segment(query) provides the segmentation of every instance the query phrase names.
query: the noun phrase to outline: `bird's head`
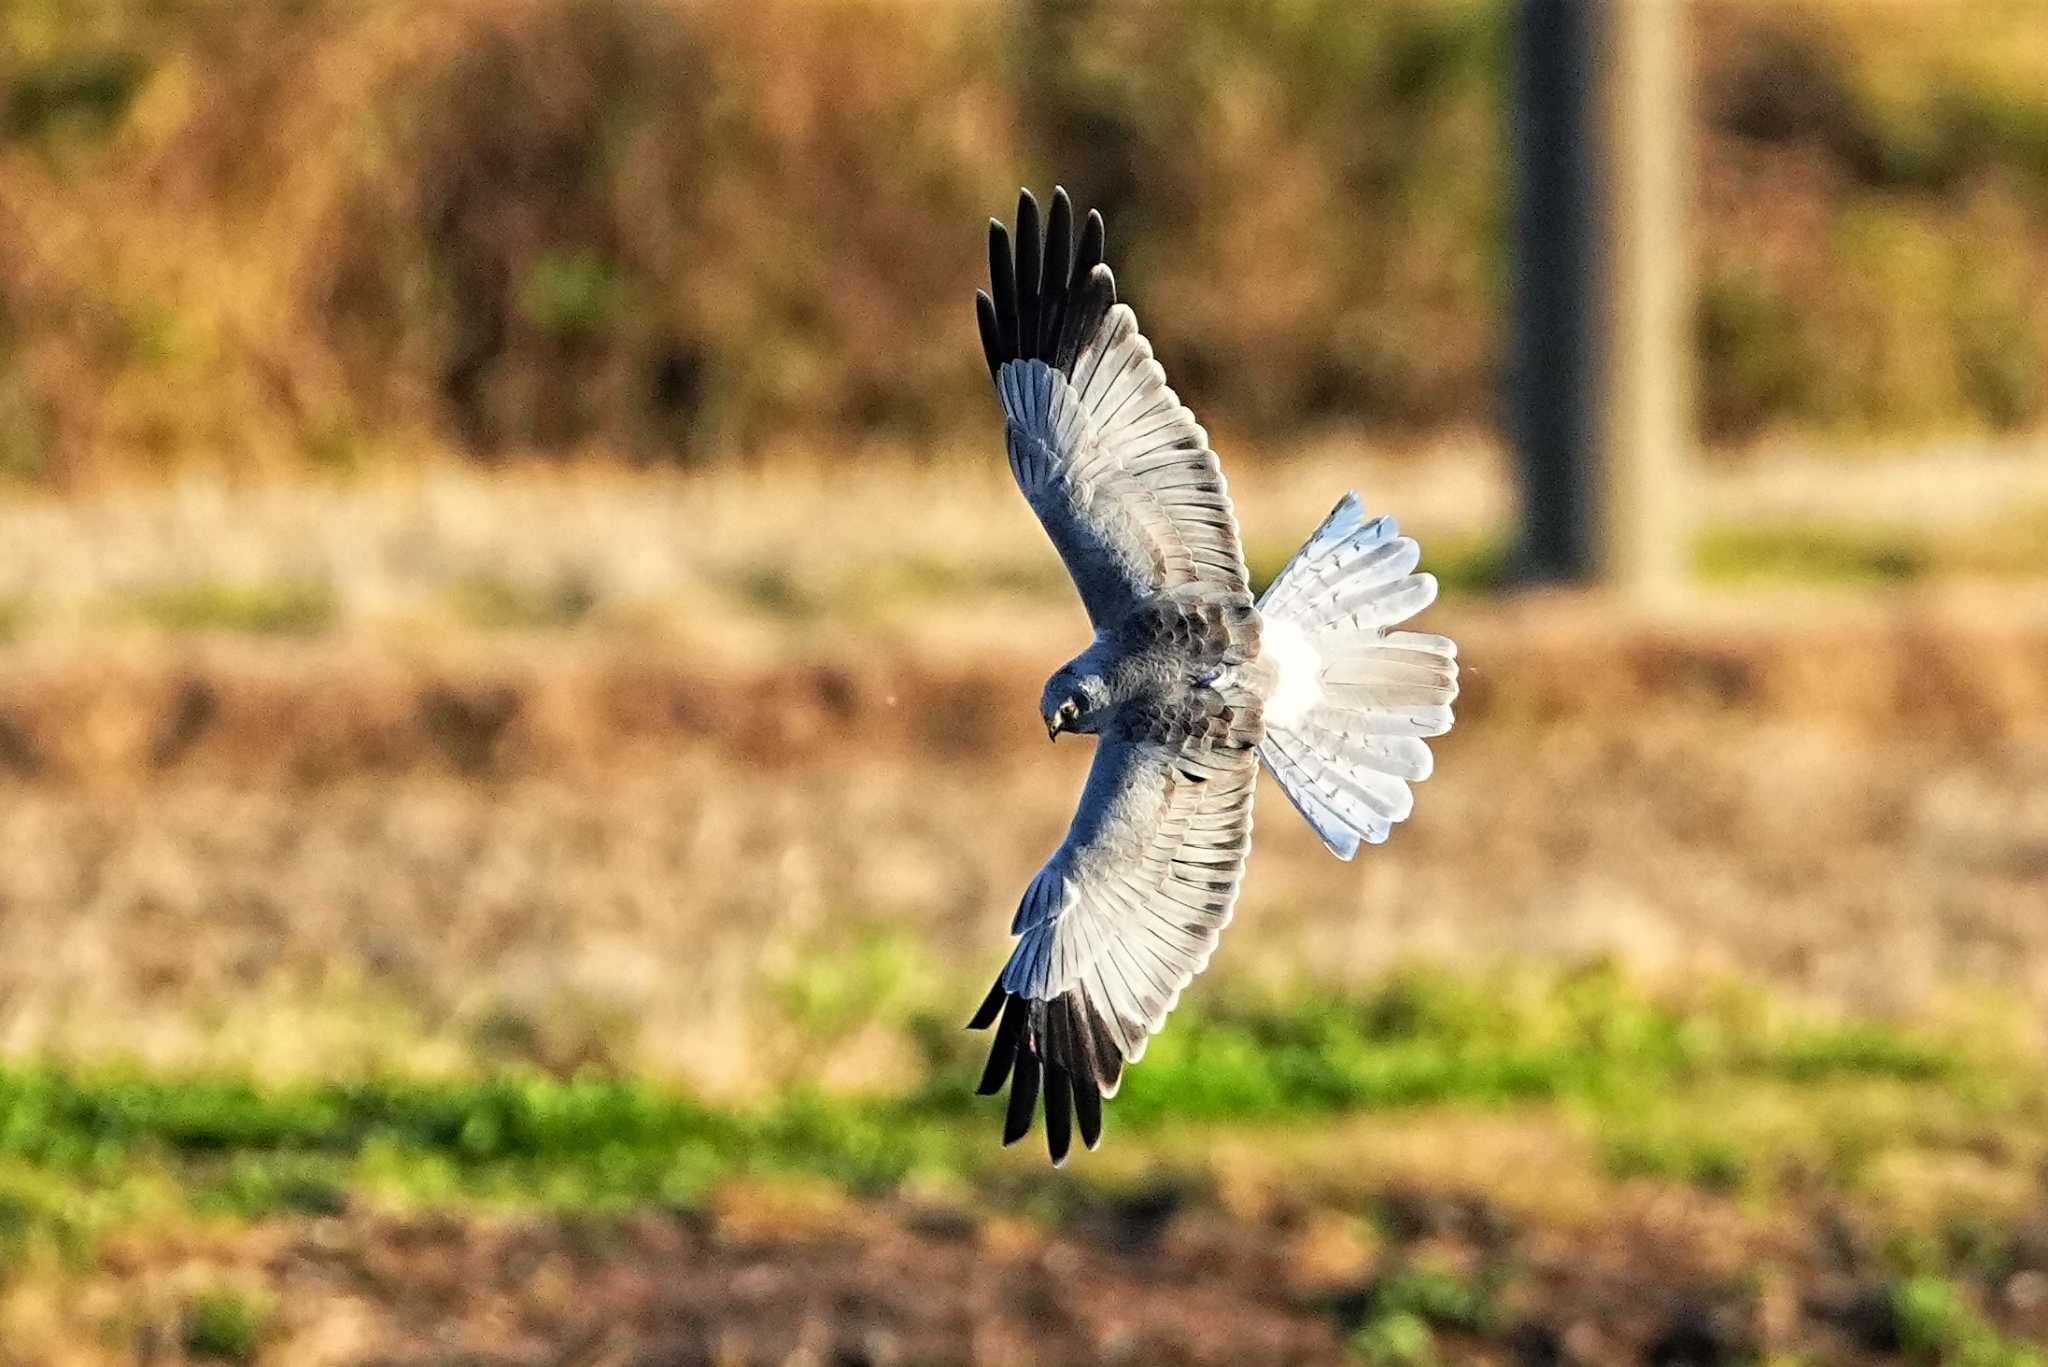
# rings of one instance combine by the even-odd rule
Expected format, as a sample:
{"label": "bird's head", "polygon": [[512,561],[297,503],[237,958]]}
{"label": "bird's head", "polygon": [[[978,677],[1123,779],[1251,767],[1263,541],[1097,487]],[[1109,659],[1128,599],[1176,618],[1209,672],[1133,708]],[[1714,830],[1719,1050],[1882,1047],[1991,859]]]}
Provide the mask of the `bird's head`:
{"label": "bird's head", "polygon": [[1049,678],[1041,700],[1041,715],[1045,723],[1049,739],[1055,739],[1063,732],[1078,732],[1085,729],[1084,723],[1094,709],[1087,682],[1066,669]]}

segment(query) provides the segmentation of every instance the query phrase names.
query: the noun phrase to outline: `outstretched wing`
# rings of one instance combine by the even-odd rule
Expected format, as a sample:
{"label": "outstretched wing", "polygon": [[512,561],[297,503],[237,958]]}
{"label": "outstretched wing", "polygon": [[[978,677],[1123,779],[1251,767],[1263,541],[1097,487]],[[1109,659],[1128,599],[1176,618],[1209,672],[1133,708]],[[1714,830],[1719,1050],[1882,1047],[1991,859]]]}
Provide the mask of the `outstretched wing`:
{"label": "outstretched wing", "polygon": [[1101,215],[1089,212],[1077,252],[1071,251],[1072,209],[1064,189],[1056,189],[1042,249],[1037,203],[1027,190],[1020,196],[1016,251],[1000,221],[990,222],[991,293],[976,291],[983,348],[1006,415],[1009,459],[1017,481],[1064,561],[1097,628],[1117,622],[1136,603],[1161,590],[1197,583],[1244,591],[1247,579],[1234,511],[1208,435],[1170,387],[1129,307],[1116,301],[1114,276],[1104,263]]}
{"label": "outstretched wing", "polygon": [[1193,977],[1205,968],[1234,907],[1249,845],[1257,765],[1252,730],[1225,714],[1212,737],[1103,737],[1067,838],[1029,886],[1012,927],[1020,942],[969,1028],[998,1025],[979,1092],[987,1096],[1012,1084],[1003,1136],[1007,1145],[1027,1133],[1042,1094],[1049,1151],[1056,1165],[1065,1159],[1076,1119],[1084,1144],[1093,1149],[1101,1136],[1103,1098],[1115,1095],[1125,1064],[1138,1061]]}

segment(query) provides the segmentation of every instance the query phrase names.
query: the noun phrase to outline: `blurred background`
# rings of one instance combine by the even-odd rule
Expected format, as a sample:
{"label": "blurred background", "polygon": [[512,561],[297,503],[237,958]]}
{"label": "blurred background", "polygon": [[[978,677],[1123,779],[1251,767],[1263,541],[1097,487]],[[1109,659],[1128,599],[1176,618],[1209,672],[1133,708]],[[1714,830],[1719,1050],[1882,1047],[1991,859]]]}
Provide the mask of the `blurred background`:
{"label": "blurred background", "polygon": [[[0,8],[0,1363],[2039,1362],[2048,1311],[2048,8],[2036,1],[989,0],[7,0]],[[1418,536],[1445,592],[1421,623],[1462,643],[1461,720],[1393,841],[1340,866],[1270,790],[1236,927],[1110,1110],[1104,1147],[1052,1173],[1036,1140],[1004,1152],[965,1021],[1003,957],[1016,898],[1069,819],[1089,751],[1038,739],[1037,691],[1086,631],[1071,585],[1009,481],[971,313],[988,219],[1057,181],[1104,214],[1119,285],[1223,457],[1261,581],[1349,487]]]}

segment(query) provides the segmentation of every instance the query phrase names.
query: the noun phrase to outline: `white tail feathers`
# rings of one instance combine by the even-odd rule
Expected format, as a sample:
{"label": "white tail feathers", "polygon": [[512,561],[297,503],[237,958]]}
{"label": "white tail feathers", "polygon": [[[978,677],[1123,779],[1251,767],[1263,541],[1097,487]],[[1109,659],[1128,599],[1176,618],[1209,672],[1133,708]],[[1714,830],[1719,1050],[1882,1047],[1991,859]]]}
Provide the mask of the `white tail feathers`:
{"label": "white tail feathers", "polygon": [[1429,777],[1433,758],[1423,738],[1448,732],[1458,688],[1455,643],[1441,636],[1392,629],[1435,601],[1436,578],[1416,571],[1420,548],[1385,516],[1367,522],[1356,494],[1347,494],[1261,597],[1263,653],[1277,671],[1275,690],[1265,708],[1267,735],[1259,754],[1288,797],[1334,853],[1348,861],[1362,843],[1380,843],[1412,809],[1411,783]]}

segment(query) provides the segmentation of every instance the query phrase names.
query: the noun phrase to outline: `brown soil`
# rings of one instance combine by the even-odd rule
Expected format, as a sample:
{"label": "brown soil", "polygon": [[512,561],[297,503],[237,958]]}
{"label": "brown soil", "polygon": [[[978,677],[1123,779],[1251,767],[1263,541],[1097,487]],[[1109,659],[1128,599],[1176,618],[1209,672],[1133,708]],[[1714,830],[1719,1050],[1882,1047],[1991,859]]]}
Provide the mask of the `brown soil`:
{"label": "brown soil", "polygon": [[[1774,1233],[1701,1196],[1630,1194],[1588,1226],[1535,1226],[1478,1195],[1391,1186],[1360,1216],[1283,1204],[1237,1216],[1158,1188],[1081,1211],[1056,1232],[941,1203],[898,1200],[865,1205],[742,1191],[711,1212],[570,1220],[361,1215],[262,1228],[207,1245],[115,1249],[72,1304],[100,1323],[57,1361],[171,1360],[195,1289],[231,1286],[278,1310],[267,1326],[263,1360],[299,1364],[513,1364],[994,1363],[1336,1363],[1406,1269],[1431,1266],[1488,1291],[1477,1322],[1437,1324],[1438,1354],[1453,1362],[1720,1363],[1791,1351],[1814,1363],[1882,1362],[1897,1352],[1899,1328],[1864,1234],[1839,1212],[1814,1211],[1802,1227]],[[2048,1334],[2048,1243],[2036,1237],[1997,1278],[1975,1289],[2016,1334]]]}
{"label": "brown soil", "polygon": [[[597,632],[561,636],[457,636],[425,644],[394,635],[284,642],[212,637],[183,642],[85,640],[16,653],[0,671],[0,776],[50,782],[195,774],[306,782],[412,770],[503,778],[666,751],[799,766],[851,751],[921,760],[1031,749],[1038,685],[1073,633],[1070,615],[1025,608],[1029,630],[1002,630],[968,613],[944,646],[882,640],[799,642],[772,660],[742,663],[692,640]],[[1634,714],[1796,722],[1989,745],[2034,729],[2048,712],[2048,621],[2027,596],[2000,594],[1984,600],[1798,600],[1695,613],[1649,627],[1599,599],[1530,600],[1504,607],[1459,604],[1454,617],[1464,668],[1458,734],[1507,727],[1519,734],[1569,721],[1624,730]],[[1051,643],[1027,653],[1017,640]]]}

